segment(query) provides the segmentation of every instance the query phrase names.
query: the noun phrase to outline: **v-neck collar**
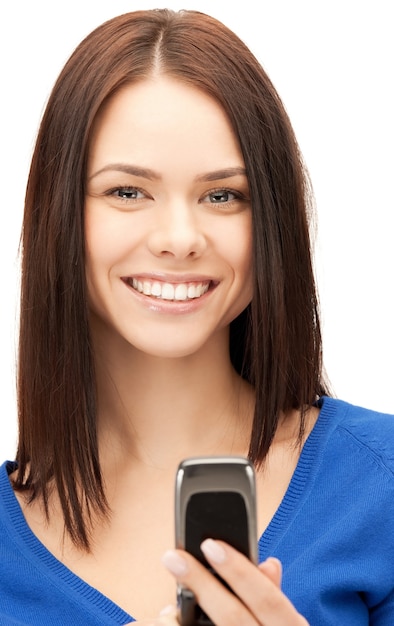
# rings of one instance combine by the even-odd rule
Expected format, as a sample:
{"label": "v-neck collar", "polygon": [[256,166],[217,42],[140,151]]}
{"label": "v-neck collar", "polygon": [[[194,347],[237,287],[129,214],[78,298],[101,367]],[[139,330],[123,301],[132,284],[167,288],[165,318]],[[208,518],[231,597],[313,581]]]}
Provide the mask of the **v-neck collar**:
{"label": "v-neck collar", "polygon": [[319,414],[314,426],[303,446],[297,465],[285,494],[279,506],[269,524],[259,539],[258,546],[259,562],[264,560],[273,554],[276,545],[283,535],[298,512],[309,491],[306,487],[314,480],[321,458],[320,452],[324,447],[331,431],[336,427],[334,416],[337,410],[336,401],[328,397],[323,397],[318,401]]}

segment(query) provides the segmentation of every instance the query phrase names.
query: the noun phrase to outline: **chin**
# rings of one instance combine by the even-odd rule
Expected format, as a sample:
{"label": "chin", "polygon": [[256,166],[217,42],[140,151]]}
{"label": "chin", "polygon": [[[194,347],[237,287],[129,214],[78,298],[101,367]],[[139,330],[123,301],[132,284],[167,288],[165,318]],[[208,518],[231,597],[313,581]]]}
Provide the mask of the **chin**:
{"label": "chin", "polygon": [[191,357],[200,353],[202,349],[202,345],[187,346],[183,345],[178,347],[173,345],[167,346],[160,346],[159,349],[157,345],[155,346],[135,346],[139,351],[139,352],[151,357],[159,359],[179,359]]}

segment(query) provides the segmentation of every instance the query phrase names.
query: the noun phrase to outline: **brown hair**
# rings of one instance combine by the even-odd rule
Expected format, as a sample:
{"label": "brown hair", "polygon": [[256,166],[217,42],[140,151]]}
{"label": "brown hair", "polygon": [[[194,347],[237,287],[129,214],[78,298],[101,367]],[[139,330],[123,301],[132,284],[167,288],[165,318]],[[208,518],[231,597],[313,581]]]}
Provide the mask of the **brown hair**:
{"label": "brown hair", "polygon": [[22,275],[18,386],[19,414],[18,476],[14,488],[29,491],[31,498],[42,497],[48,515],[49,486],[54,485],[59,495],[67,531],[76,544],[88,548],[92,513],[107,514],[107,504],[100,469],[96,428],[96,390],[93,353],[90,336],[84,262],[84,206],[86,166],[90,132],[99,108],[122,85],[135,82],[157,71],[191,83],[214,97],[227,113],[237,135],[245,162],[251,195],[253,217],[254,293],[252,303],[230,326],[230,353],[235,368],[256,387],[256,404],[254,426],[250,444],[250,458],[257,463],[262,463],[276,430],[280,412],[296,408],[302,410],[328,391],[322,380],[321,343],[318,306],[311,259],[308,223],[309,197],[308,180],[288,116],[269,78],[246,46],[222,24],[207,15],[191,11],[150,10],[124,14],[99,26],[78,46],[63,69],[50,96],[39,131],[28,181],[22,239]]}

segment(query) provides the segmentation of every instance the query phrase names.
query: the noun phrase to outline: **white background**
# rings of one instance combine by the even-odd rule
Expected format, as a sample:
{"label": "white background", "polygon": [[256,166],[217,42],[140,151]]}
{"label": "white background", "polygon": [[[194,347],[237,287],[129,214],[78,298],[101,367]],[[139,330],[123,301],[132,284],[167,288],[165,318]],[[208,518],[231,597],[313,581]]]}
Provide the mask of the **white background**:
{"label": "white background", "polygon": [[1,285],[0,324],[1,404],[0,421],[0,460],[14,456],[16,433],[15,385],[15,331],[17,312],[18,266],[18,245],[27,172],[35,135],[46,98],[62,66],[76,45],[93,28],[116,14],[142,8],[194,8],[215,16],[232,28],[249,46],[264,66],[278,90],[288,110],[313,181],[318,211],[318,233],[316,247],[316,266],[321,299],[326,367],[337,396],[358,404],[394,413],[393,383],[394,319],[393,279],[394,257],[393,249],[394,123],[393,67],[394,49],[392,2],[382,0],[244,0],[231,3],[200,0],[167,1],[75,0],[60,3],[47,0],[7,0],[0,9],[1,143],[0,277]]}

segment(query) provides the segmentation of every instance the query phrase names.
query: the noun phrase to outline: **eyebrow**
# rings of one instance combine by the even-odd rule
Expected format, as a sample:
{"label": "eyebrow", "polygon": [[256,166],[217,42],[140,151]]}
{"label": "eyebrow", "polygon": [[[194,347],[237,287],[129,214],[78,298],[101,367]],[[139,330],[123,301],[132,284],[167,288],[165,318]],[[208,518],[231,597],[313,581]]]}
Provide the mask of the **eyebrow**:
{"label": "eyebrow", "polygon": [[160,179],[160,175],[151,169],[138,166],[130,164],[120,163],[113,163],[105,166],[90,176],[88,180],[91,180],[99,175],[108,171],[120,172],[136,176],[145,178],[151,180],[156,180]]}
{"label": "eyebrow", "polygon": [[[120,172],[148,179],[149,180],[160,180],[161,178],[160,174],[151,169],[131,164],[119,163],[113,163],[105,166],[90,176],[89,181],[101,174],[108,171]],[[246,168],[239,166],[234,167],[229,167],[202,174],[196,177],[196,182],[206,182],[229,178],[237,176],[246,176]]]}
{"label": "eyebrow", "polygon": [[237,176],[246,176],[246,168],[238,166],[236,167],[230,167],[210,172],[197,176],[196,179],[197,182],[207,182],[212,181],[229,178]]}

